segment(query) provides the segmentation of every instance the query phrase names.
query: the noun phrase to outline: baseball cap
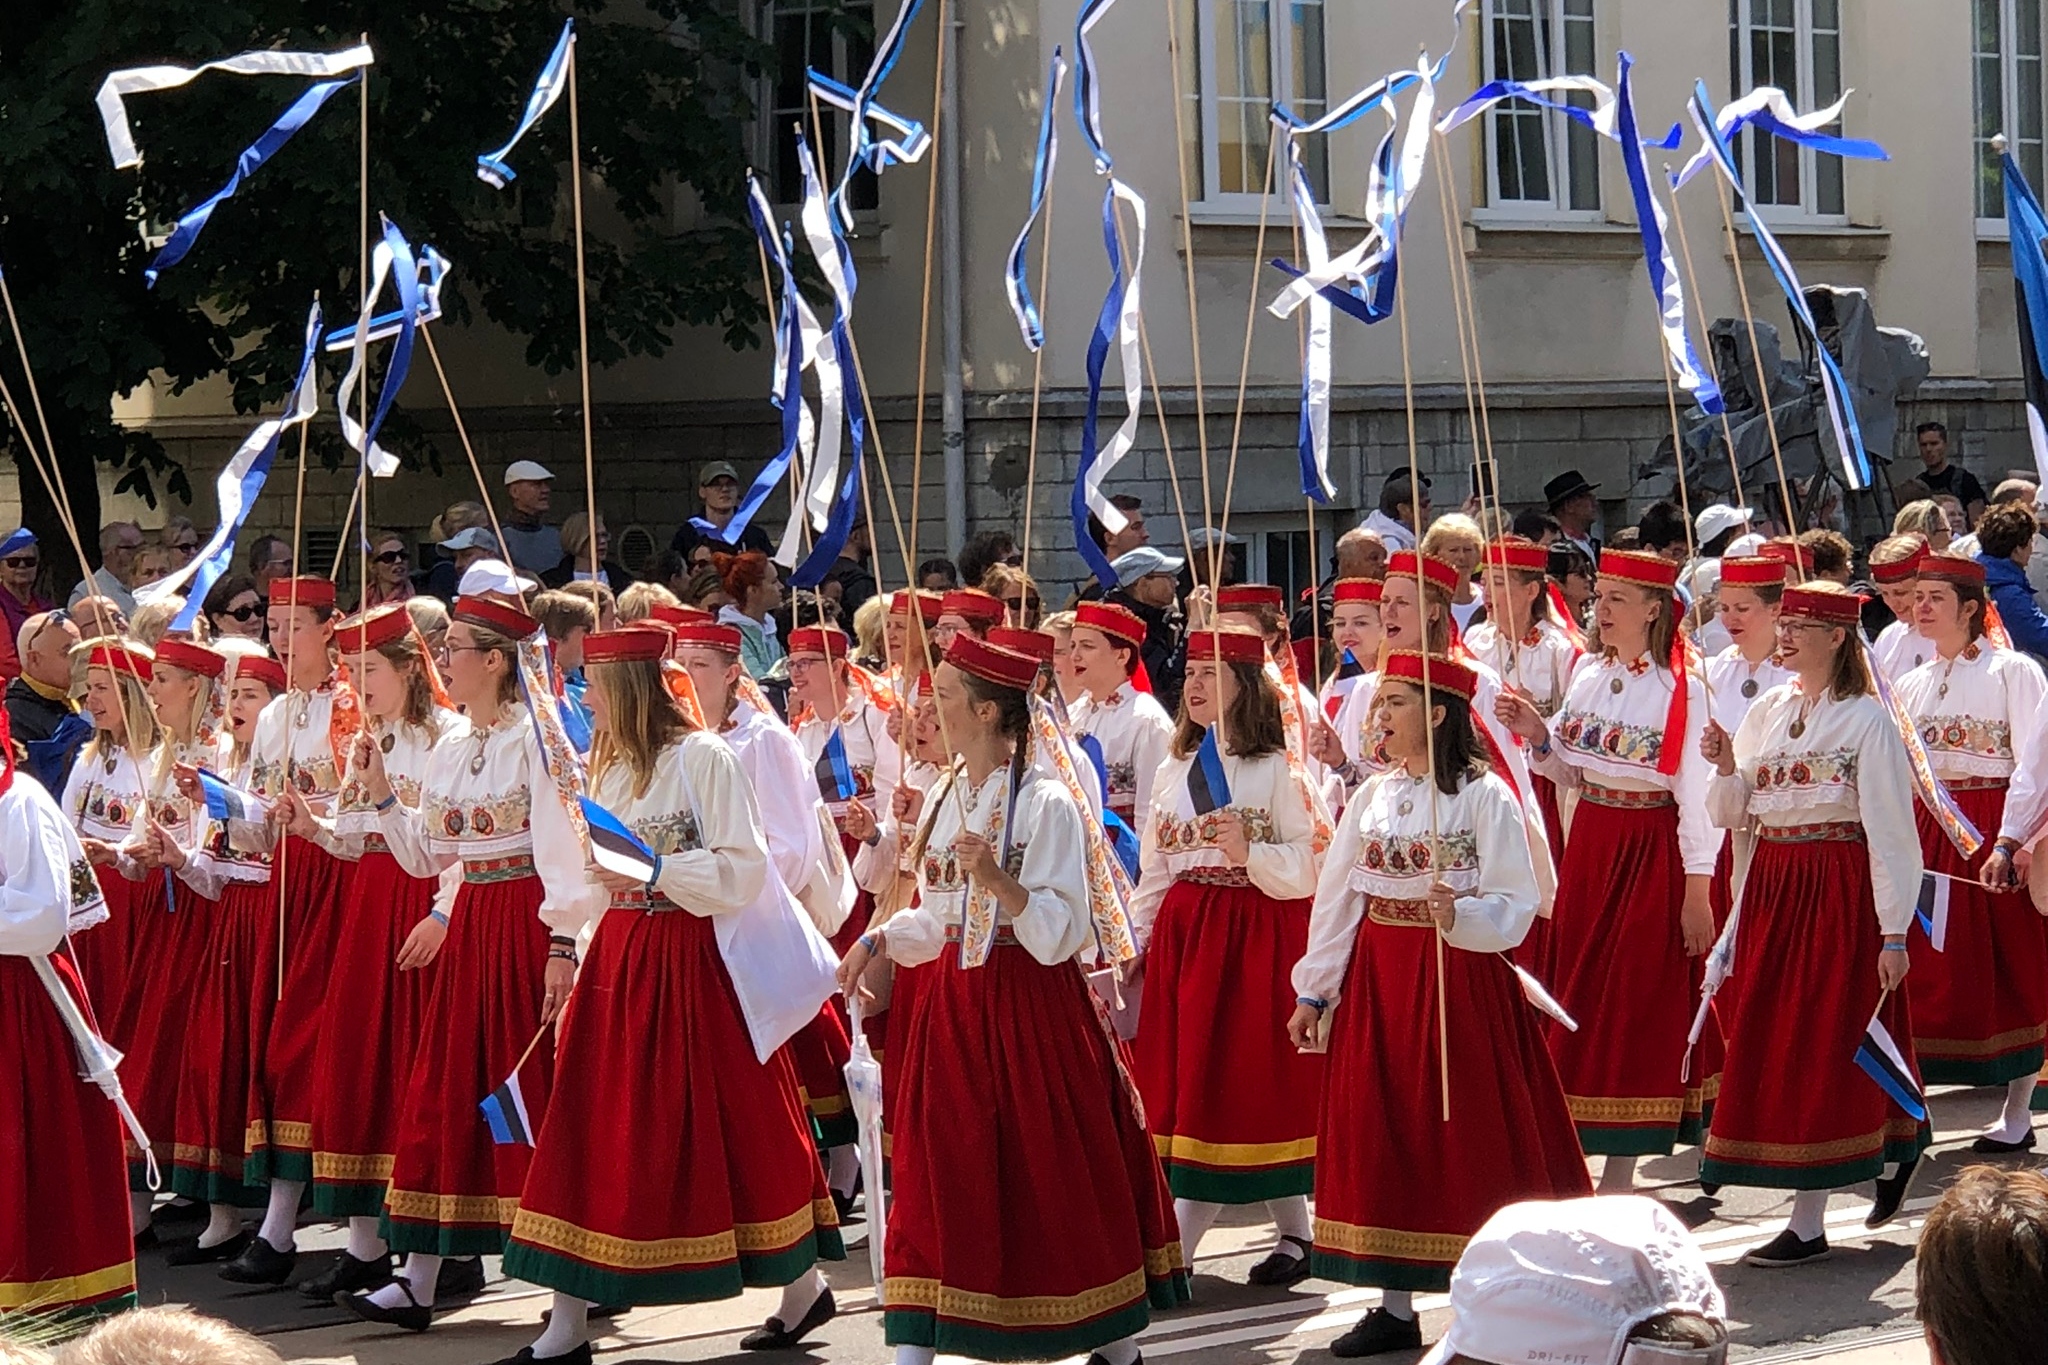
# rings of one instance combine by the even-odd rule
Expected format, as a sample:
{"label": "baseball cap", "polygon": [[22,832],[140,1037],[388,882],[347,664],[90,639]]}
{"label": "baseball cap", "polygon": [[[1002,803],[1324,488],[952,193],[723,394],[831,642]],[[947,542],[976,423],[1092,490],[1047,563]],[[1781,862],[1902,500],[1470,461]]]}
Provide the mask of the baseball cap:
{"label": "baseball cap", "polygon": [[1702,510],[1697,516],[1695,526],[1696,541],[1700,544],[1706,544],[1728,531],[1741,527],[1750,521],[1752,516],[1751,508],[1735,507],[1725,504],[1713,504]]}
{"label": "baseball cap", "polygon": [[479,527],[471,527],[458,532],[451,538],[438,542],[440,548],[451,551],[479,549],[496,554],[500,548],[492,531]]}
{"label": "baseball cap", "polygon": [[699,473],[698,486],[703,487],[722,477],[740,481],[735,465],[727,461],[715,461],[708,465]]}
{"label": "baseball cap", "polygon": [[1186,563],[1182,557],[1169,555],[1154,547],[1148,545],[1135,548],[1113,560],[1110,567],[1116,573],[1119,586],[1127,587],[1144,577],[1154,574],[1178,574]]}
{"label": "baseball cap", "polygon": [[503,481],[506,485],[521,481],[550,481],[555,477],[551,472],[537,462],[529,460],[519,460],[513,462],[506,470]]}
{"label": "baseball cap", "polygon": [[1205,526],[1192,531],[1189,536],[1191,548],[1198,551],[1208,550],[1219,541],[1225,546],[1243,545],[1243,539],[1236,535]]}
{"label": "baseball cap", "polygon": [[[1420,1365],[1441,1365],[1455,1354],[1502,1365],[1535,1360],[1584,1362],[1588,1365],[1715,1365],[1726,1360],[1726,1304],[1705,1259],[1685,1228],[1659,1202],[1638,1195],[1513,1204],[1497,1212],[1468,1243],[1451,1276],[1452,1325]],[[1654,1316],[1677,1312],[1698,1314],[1724,1327],[1724,1340],[1715,1348],[1690,1348],[1668,1343],[1628,1342],[1628,1335]]]}
{"label": "baseball cap", "polygon": [[458,586],[458,597],[478,596],[493,593],[516,597],[536,589],[538,585],[535,580],[516,574],[505,561],[493,558],[486,558],[471,565],[463,574]]}
{"label": "baseball cap", "polygon": [[1727,558],[1736,558],[1754,556],[1765,542],[1765,537],[1755,532],[1749,532],[1735,538],[1723,551],[1723,556]]}

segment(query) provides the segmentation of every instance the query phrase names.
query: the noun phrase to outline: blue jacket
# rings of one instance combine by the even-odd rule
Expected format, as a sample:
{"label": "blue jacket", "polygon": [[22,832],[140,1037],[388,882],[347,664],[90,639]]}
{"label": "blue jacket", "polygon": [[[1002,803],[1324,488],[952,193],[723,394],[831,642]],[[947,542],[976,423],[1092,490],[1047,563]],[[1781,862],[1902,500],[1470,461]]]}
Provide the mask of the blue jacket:
{"label": "blue jacket", "polygon": [[1985,569],[1987,594],[1999,613],[2015,648],[2032,656],[2038,661],[2048,662],[2048,616],[2036,602],[2024,568],[2010,559],[1980,553],[1976,558]]}

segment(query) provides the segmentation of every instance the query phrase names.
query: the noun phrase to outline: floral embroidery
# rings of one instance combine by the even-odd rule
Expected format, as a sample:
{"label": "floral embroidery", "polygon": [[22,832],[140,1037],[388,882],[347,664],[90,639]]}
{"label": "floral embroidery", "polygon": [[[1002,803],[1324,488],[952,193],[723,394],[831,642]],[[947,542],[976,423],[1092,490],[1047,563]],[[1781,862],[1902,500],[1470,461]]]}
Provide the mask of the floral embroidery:
{"label": "floral embroidery", "polygon": [[[924,862],[923,890],[928,894],[956,893],[965,889],[967,880],[963,873],[956,853],[949,847],[944,848],[928,847]],[[1023,844],[1012,844],[1004,869],[1013,877],[1021,875],[1024,852]]]}
{"label": "floral embroidery", "polygon": [[1105,762],[1105,785],[1111,794],[1136,793],[1136,766],[1133,760]]}
{"label": "floral embroidery", "polygon": [[488,839],[498,835],[525,832],[530,828],[530,792],[523,789],[511,795],[451,802],[446,796],[434,794],[427,797],[423,808],[428,829],[449,840],[462,839],[466,834],[478,839]]}
{"label": "floral embroidery", "polygon": [[665,856],[702,847],[701,837],[694,813],[686,810],[668,813],[632,822],[634,833],[656,854]]}
{"label": "floral embroidery", "polygon": [[282,792],[283,764],[268,760],[256,760],[252,766],[251,784],[256,794],[268,798],[274,798]]}
{"label": "floral embroidery", "polygon": [[69,865],[69,893],[75,910],[88,908],[101,899],[101,891],[89,860],[80,857]]}
{"label": "floral embroidery", "polygon": [[1943,751],[1988,758],[2009,759],[2013,757],[2010,721],[1959,715],[1921,717],[1917,723],[1923,745],[1930,751]]}
{"label": "floral embroidery", "polygon": [[1844,750],[1775,755],[1758,763],[1754,777],[1753,787],[1757,794],[1781,793],[1791,789],[1847,789],[1855,786],[1859,757],[1855,750]]}
{"label": "floral embroidery", "polygon": [[[1220,824],[1218,817],[1223,811],[1212,812],[1184,821],[1163,811],[1154,809],[1155,836],[1159,849],[1166,854],[1188,854],[1216,846]],[[1276,824],[1268,811],[1262,808],[1243,808],[1232,806],[1224,809],[1241,817],[1248,843],[1274,844],[1280,842]]]}
{"label": "floral embroidery", "polygon": [[339,772],[331,756],[323,755],[310,760],[289,760],[289,766],[293,788],[302,796],[311,796],[334,791],[340,786]]}
{"label": "floral embroidery", "polygon": [[[1423,875],[1433,871],[1431,840],[1424,834],[1385,834],[1376,832],[1363,842],[1357,866],[1370,873],[1397,876]],[[1474,870],[1478,864],[1476,834],[1469,830],[1442,833],[1435,842],[1443,858],[1443,871]]]}
{"label": "floral embroidery", "polygon": [[1660,754],[1664,736],[1662,728],[1657,726],[1629,726],[1596,714],[1565,712],[1557,728],[1558,739],[1566,748],[1619,761],[1654,766]]}

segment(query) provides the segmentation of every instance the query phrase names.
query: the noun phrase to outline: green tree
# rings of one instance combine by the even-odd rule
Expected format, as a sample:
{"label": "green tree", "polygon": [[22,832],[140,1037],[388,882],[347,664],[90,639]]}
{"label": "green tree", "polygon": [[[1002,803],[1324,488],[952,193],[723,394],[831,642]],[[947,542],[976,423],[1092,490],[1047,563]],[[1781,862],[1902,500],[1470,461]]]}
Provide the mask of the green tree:
{"label": "green tree", "polygon": [[[352,320],[359,284],[359,92],[345,89],[215,215],[191,254],[149,290],[142,274],[155,249],[144,240],[221,186],[240,152],[304,90],[297,79],[210,74],[179,90],[129,99],[143,167],[114,171],[93,97],[108,71],[151,63],[193,64],[252,48],[341,49],[367,33],[377,58],[369,79],[369,205],[451,260],[448,320],[486,319],[526,339],[529,362],[557,373],[576,364],[575,282],[569,261],[568,108],[560,104],[513,155],[519,179],[500,192],[477,179],[473,159],[509,135],[564,17],[555,0],[10,0],[0,15],[0,252],[45,402],[58,464],[90,553],[99,517],[95,465],[121,468],[121,489],[190,498],[187,476],[151,433],[114,424],[109,399],[155,377],[173,393],[225,372],[239,412],[277,407],[299,363],[306,309],[317,290],[334,325]],[[664,352],[679,326],[720,325],[735,348],[754,344],[761,315],[755,249],[743,219],[744,127],[765,51],[723,0],[575,0],[586,215],[605,225],[587,240],[593,363]],[[27,520],[63,564],[61,524],[13,433]],[[397,410],[388,441],[413,459],[437,456]],[[12,342],[0,331],[0,354],[18,398],[27,403]],[[695,198],[710,225],[679,229],[676,205]],[[327,459],[342,453],[330,418],[315,431]]]}

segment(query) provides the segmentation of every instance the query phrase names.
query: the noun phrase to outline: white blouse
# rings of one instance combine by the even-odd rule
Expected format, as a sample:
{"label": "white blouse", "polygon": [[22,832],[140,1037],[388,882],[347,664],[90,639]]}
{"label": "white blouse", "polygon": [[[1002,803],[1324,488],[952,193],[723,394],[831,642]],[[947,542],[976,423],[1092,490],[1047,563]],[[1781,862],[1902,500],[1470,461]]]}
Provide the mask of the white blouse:
{"label": "white blouse", "polygon": [[1431,884],[1440,879],[1456,893],[1454,925],[1444,938],[1448,945],[1473,952],[1500,952],[1520,945],[1538,912],[1540,891],[1518,800],[1497,773],[1464,782],[1455,796],[1433,791],[1426,777],[1411,777],[1404,769],[1376,775],[1348,806],[1316,888],[1307,951],[1291,973],[1296,994],[1337,1004],[1350,964],[1356,937],[1371,898],[1416,902],[1424,900]]}
{"label": "white blouse", "polygon": [[377,815],[393,858],[414,878],[437,877],[454,863],[473,864],[529,858],[544,887],[539,916],[555,934],[574,937],[605,904],[605,891],[587,879],[585,846],[545,765],[527,713],[518,705],[506,705],[486,727],[474,722],[463,736],[433,745],[420,781],[421,799],[417,809],[398,803]]}
{"label": "white blouse", "polygon": [[[856,689],[849,689],[846,708],[835,723],[813,715],[805,719],[795,733],[807,763],[814,765],[823,752],[836,725],[842,735],[847,761],[855,783],[855,798],[869,803],[880,817],[889,810],[895,786],[901,779],[903,760],[897,743],[888,736],[888,716]],[[828,802],[828,807],[837,823],[843,820],[845,802]],[[806,784],[811,792],[819,791],[814,776]]]}
{"label": "white blouse", "polygon": [[[188,860],[176,875],[205,898],[219,900],[227,883],[262,884],[270,882],[272,839],[269,828],[260,822],[216,821],[201,807],[194,812],[197,818],[193,844],[183,846]],[[214,754],[201,764],[226,783],[250,792],[252,768],[247,758],[234,762],[232,736],[222,735]]]}
{"label": "white blouse", "polygon": [[1891,686],[1895,687],[1906,674],[1927,662],[1935,653],[1933,646],[1907,620],[1895,620],[1883,629],[1870,647],[1871,661]]}
{"label": "white blouse", "polygon": [[[1903,934],[1913,921],[1923,868],[1914,812],[1914,788],[1906,747],[1882,701],[1867,695],[1838,700],[1830,693],[1819,698],[1801,720],[1802,695],[1796,682],[1773,688],[1757,700],[1733,737],[1735,772],[1713,775],[1709,791],[1709,812],[1721,828],[1746,829],[1752,819],[1767,829],[1840,822],[1860,824],[1865,832],[1878,920],[1885,934]],[[1795,722],[1803,727],[1796,738],[1790,731]]]}
{"label": "white blouse", "polygon": [[1732,644],[1706,662],[1710,715],[1730,735],[1736,732],[1750,708],[1764,692],[1793,680],[1794,675],[1778,661],[1774,652],[1752,668],[1736,646]]}
{"label": "white blouse", "polygon": [[1483,621],[1464,636],[1468,651],[1504,682],[1527,696],[1546,720],[1561,706],[1574,666],[1582,651],[1560,627],[1546,617],[1537,619],[1511,648],[1503,630],[1493,620]]}
{"label": "white blouse", "polygon": [[[378,743],[391,793],[401,805],[417,809],[422,802],[422,784],[433,749],[442,744],[459,745],[470,737],[469,721],[454,710],[435,708],[425,725],[381,721],[365,716],[365,730]],[[382,823],[360,774],[351,769],[345,776],[336,800],[332,831],[347,849],[340,856],[359,858],[367,835],[383,836]]]}
{"label": "white blouse", "polygon": [[251,744],[253,789],[267,800],[275,800],[288,783],[304,797],[316,813],[326,813],[330,802],[342,784],[330,737],[333,701],[339,684],[332,678],[311,692],[288,691],[274,698],[259,715]]}
{"label": "white blouse", "polygon": [[1942,779],[2010,780],[1999,837],[2024,838],[2033,833],[2048,802],[2048,786],[2044,786],[2044,698],[2048,687],[2041,668],[2031,657],[1979,641],[1950,659],[1939,658],[1930,644],[1928,662],[1908,672],[1895,686],[1895,700],[1915,723],[1935,776]]}
{"label": "white blouse", "polygon": [[129,840],[140,827],[150,785],[146,774],[150,756],[94,741],[74,762],[65,784],[61,805],[79,835],[119,846]]}
{"label": "white blouse", "polygon": [[1372,771],[1383,771],[1384,766],[1375,753],[1376,737],[1366,732],[1379,680],[1378,672],[1369,672],[1356,680],[1356,684],[1345,697],[1332,723],[1349,762]]}
{"label": "white blouse", "polygon": [[[878,824],[877,839],[873,844],[863,844],[857,849],[852,868],[859,886],[879,896],[887,894],[895,886],[899,876],[915,877],[915,870],[904,866],[905,856],[912,842],[924,808],[920,806],[918,816],[907,824],[894,819],[893,802],[890,806],[876,811]],[[915,760],[903,774],[900,784],[928,797],[941,782],[941,771],[936,765]]]}
{"label": "white blouse", "polygon": [[[647,790],[636,794],[631,766],[616,762],[592,783],[591,796],[661,858],[654,888],[677,908],[707,919],[743,911],[761,892],[770,867],[768,846],[745,773],[731,748],[707,731],[694,731],[658,754]],[[590,884],[604,910],[611,900],[600,887]]]}
{"label": "white blouse", "polygon": [[[1252,886],[1275,900],[1295,900],[1313,895],[1321,862],[1310,805],[1312,798],[1290,770],[1285,753],[1273,753],[1246,760],[1226,752],[1222,762],[1232,801],[1225,809],[1241,817],[1249,845],[1247,862],[1240,868]],[[1141,837],[1140,873],[1129,911],[1134,934],[1141,944],[1149,940],[1152,924],[1174,881],[1196,869],[1229,870],[1232,866],[1216,843],[1216,817],[1220,812],[1196,815],[1187,782],[1195,759],[1170,756],[1160,767],[1150,786],[1154,806]]]}
{"label": "white blouse", "polygon": [[[1674,684],[1669,668],[1654,663],[1647,654],[1628,664],[1611,655],[1586,655],[1575,668],[1563,707],[1550,723],[1550,751],[1536,759],[1536,767],[1560,785],[1580,786],[1587,777],[1617,790],[1669,790],[1677,804],[1679,844],[1685,875],[1711,876],[1722,841],[1705,812],[1710,769],[1698,751],[1706,720],[1705,694],[1695,673],[1687,669],[1683,682],[1687,689],[1685,734],[1676,737],[1665,733]],[[1657,764],[1667,743],[1681,744],[1678,771],[1670,777],[1658,771]],[[1575,819],[1588,818],[1583,807]]]}
{"label": "white blouse", "polygon": [[1092,693],[1072,710],[1072,726],[1076,740],[1091,736],[1102,746],[1108,807],[1131,822],[1141,837],[1151,812],[1151,789],[1154,776],[1168,753],[1174,729],[1174,722],[1154,696],[1139,691],[1127,680],[1107,697],[1098,701]]}
{"label": "white blouse", "polygon": [[17,770],[14,780],[0,797],[0,955],[32,957],[52,953],[68,932],[104,920],[107,916],[89,860],[63,810],[38,783]]}
{"label": "white blouse", "polygon": [[734,751],[754,795],[773,869],[823,933],[835,933],[853,906],[854,886],[831,816],[818,791],[813,769],[796,737],[777,719],[742,701],[718,736]]}
{"label": "white blouse", "polygon": [[898,965],[916,966],[939,958],[949,929],[962,926],[970,887],[951,846],[964,829],[986,838],[1007,832],[1007,838],[992,839],[1000,848],[1007,844],[1006,869],[1025,889],[1029,899],[1020,914],[998,909],[997,928],[1011,930],[1018,944],[1044,965],[1053,965],[1070,959],[1093,942],[1082,812],[1062,782],[1033,769],[1027,772],[1016,796],[1014,812],[1008,810],[1009,768],[997,767],[977,788],[969,789],[962,777],[966,817],[948,782],[927,793],[925,819],[930,825],[919,866],[919,902],[894,914],[884,926],[887,956]]}

